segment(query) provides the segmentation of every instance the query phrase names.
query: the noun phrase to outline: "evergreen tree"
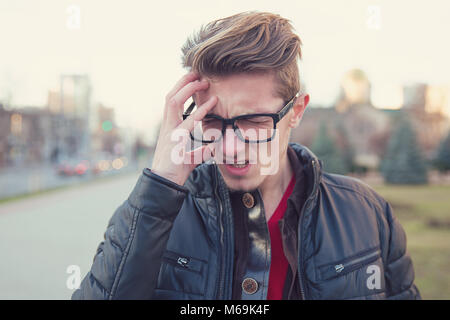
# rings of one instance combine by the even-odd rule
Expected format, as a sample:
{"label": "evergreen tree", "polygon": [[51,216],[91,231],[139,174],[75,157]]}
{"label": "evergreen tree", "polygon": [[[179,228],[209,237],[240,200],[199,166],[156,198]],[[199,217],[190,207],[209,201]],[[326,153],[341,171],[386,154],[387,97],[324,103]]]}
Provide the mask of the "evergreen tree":
{"label": "evergreen tree", "polygon": [[387,150],[384,158],[381,164],[381,171],[384,177],[385,182],[393,184],[418,184],[427,183],[427,170],[426,163],[421,154],[421,150],[417,144],[415,133],[409,121],[405,119],[405,115],[403,115],[401,121],[399,117],[398,119],[396,127],[388,143]]}
{"label": "evergreen tree", "polygon": [[356,167],[354,162],[355,156],[355,150],[351,143],[345,126],[342,121],[339,121],[336,127],[336,143],[337,145],[344,164],[345,173],[354,172]]}
{"label": "evergreen tree", "polygon": [[436,159],[434,161],[435,166],[439,171],[444,172],[450,171],[450,131],[447,136],[442,140],[438,148],[437,153]]}
{"label": "evergreen tree", "polygon": [[326,124],[322,122],[319,129],[318,133],[313,141],[311,148],[312,152],[314,152],[319,159],[322,160],[324,166],[324,170],[331,173],[343,174],[347,173],[347,169],[343,157],[340,152],[336,147],[335,143],[329,135],[327,129]]}

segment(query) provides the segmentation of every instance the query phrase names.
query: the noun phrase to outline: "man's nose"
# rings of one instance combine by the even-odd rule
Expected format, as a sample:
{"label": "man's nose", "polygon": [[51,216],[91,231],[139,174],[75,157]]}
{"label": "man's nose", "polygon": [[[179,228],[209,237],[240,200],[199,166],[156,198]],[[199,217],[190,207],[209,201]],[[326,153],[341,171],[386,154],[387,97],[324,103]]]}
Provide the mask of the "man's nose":
{"label": "man's nose", "polygon": [[[239,139],[234,130],[230,128],[227,128],[224,133],[223,138],[222,146],[223,150],[222,150],[224,155],[226,159],[233,159],[237,158],[237,160],[241,160],[245,159],[245,153],[246,143]],[[242,159],[239,158],[242,157]]]}

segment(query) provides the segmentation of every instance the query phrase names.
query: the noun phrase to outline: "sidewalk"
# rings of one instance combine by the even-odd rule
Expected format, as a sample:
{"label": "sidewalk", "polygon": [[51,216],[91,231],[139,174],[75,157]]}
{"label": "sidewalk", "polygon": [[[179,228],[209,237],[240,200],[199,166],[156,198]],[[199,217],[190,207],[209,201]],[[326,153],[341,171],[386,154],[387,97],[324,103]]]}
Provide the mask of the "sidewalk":
{"label": "sidewalk", "polygon": [[20,167],[8,168],[0,170],[0,200],[12,197],[30,194],[51,189],[76,184],[85,181],[89,181],[124,173],[131,172],[138,170],[139,166],[137,163],[130,163],[128,166],[119,170],[113,170],[94,175],[93,173],[89,172],[81,176],[62,176],[58,175],[56,168],[49,164],[30,167]]}

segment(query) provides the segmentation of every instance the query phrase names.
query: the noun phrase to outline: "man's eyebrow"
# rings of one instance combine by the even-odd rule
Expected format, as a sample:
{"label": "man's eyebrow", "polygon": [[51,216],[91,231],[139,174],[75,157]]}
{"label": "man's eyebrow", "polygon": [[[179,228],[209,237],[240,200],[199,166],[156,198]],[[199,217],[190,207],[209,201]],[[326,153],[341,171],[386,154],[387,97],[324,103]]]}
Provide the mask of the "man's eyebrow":
{"label": "man's eyebrow", "polygon": [[[240,116],[244,116],[245,114],[245,116],[249,115],[247,116],[257,115],[261,113],[262,112],[253,112],[251,113],[242,113],[229,118],[230,119]],[[218,116],[222,118],[227,119],[222,116],[213,112],[210,112],[205,115],[206,116],[211,115]]]}

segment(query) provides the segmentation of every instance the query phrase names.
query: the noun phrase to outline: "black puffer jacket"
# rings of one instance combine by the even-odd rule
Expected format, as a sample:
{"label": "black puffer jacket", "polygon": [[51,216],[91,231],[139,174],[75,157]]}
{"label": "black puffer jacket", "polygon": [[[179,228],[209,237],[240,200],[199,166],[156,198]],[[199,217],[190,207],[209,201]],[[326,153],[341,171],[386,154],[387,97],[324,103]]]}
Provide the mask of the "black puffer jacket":
{"label": "black puffer jacket", "polygon": [[[145,169],[130,196],[114,213],[105,232],[105,240],[99,246],[91,269],[73,295],[71,299],[230,299],[232,293],[234,234],[230,202],[227,189],[215,164],[207,163],[196,168],[184,186],[177,185]],[[298,226],[289,226],[297,232],[298,286],[304,299],[420,299],[420,294],[414,283],[414,273],[411,259],[407,252],[405,233],[393,214],[390,205],[369,187],[356,179],[322,172],[321,162],[306,148],[297,144],[290,144],[303,167],[306,177],[307,199],[299,215]]]}

